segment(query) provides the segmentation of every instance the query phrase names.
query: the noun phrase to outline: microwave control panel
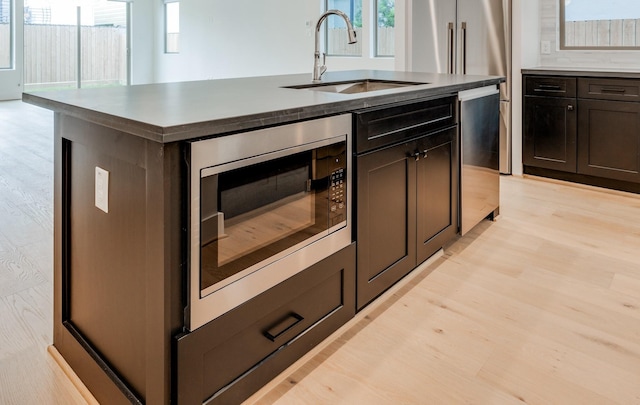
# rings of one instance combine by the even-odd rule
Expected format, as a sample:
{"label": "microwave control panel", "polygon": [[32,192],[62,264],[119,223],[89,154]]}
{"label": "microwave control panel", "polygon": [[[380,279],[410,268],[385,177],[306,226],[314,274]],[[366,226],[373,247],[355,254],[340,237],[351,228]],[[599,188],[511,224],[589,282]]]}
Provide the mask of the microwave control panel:
{"label": "microwave control panel", "polygon": [[329,202],[328,211],[329,229],[339,225],[341,227],[346,225],[347,215],[348,176],[347,169],[347,149],[345,140],[337,143],[327,146],[327,150],[322,153],[326,153],[327,171],[329,180],[328,183],[328,198]]}
{"label": "microwave control panel", "polygon": [[341,168],[332,172],[330,178],[329,198],[330,202],[330,226],[334,226],[346,220],[346,188],[345,169]]}

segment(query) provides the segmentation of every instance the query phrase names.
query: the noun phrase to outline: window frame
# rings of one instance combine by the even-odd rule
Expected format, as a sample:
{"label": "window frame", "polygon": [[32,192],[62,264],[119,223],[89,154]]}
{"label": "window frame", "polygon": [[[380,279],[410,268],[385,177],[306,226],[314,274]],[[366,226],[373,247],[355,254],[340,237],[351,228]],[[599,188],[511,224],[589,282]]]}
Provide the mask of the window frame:
{"label": "window frame", "polygon": [[15,36],[15,0],[8,0],[9,9],[8,26],[9,32],[8,39],[9,43],[8,54],[8,65],[4,66],[0,63],[0,71],[14,70],[15,66]]}
{"label": "window frame", "polygon": [[[374,53],[374,57],[385,58],[395,58],[395,48],[393,54],[379,54],[380,49],[379,38],[379,4],[381,0],[374,0],[374,8],[373,6],[374,11],[373,22],[374,26],[373,35]],[[395,0],[393,0],[394,6],[394,14],[395,12]],[[395,31],[395,21],[393,27]]]}
{"label": "window frame", "polygon": [[592,45],[578,46],[574,45],[568,46],[566,44],[566,14],[565,10],[566,0],[558,0],[559,14],[559,35],[558,42],[560,50],[584,50],[614,51],[617,50],[619,51],[640,50],[640,44],[633,46],[590,46]]}
{"label": "window frame", "polygon": [[[163,0],[164,16],[164,54],[180,54],[180,48],[179,44],[180,42],[179,38],[180,32],[180,26],[179,22],[180,16],[180,0]],[[169,11],[168,9],[169,5],[177,4],[178,10],[178,31],[175,33],[168,33],[168,21]],[[169,50],[169,42],[168,40],[169,34],[178,34],[178,39],[176,43],[176,50]]]}

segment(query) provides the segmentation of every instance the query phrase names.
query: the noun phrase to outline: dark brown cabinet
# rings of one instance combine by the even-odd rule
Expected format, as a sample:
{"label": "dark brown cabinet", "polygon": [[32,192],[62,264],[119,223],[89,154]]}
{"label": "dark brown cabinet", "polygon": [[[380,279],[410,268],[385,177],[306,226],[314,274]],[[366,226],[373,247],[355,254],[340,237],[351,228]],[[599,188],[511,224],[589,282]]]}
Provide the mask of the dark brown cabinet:
{"label": "dark brown cabinet", "polygon": [[640,182],[640,103],[627,103],[623,102],[580,99],[579,103],[578,128],[579,137],[578,160],[578,173],[632,182]]}
{"label": "dark brown cabinet", "polygon": [[[360,309],[433,254],[457,233],[457,200],[458,174],[456,109],[455,98],[446,98],[403,106],[399,110],[371,111],[356,115],[356,139],[360,146],[366,143],[362,138],[370,138],[380,145],[382,137],[387,136],[391,146],[378,148],[356,155],[356,184],[357,296],[357,307]],[[396,114],[393,125],[372,128]],[[408,141],[392,143],[399,136],[413,138]],[[417,124],[407,117],[419,116],[423,122]],[[422,128],[415,132],[416,125]]]}
{"label": "dark brown cabinet", "polygon": [[357,224],[356,228],[357,252],[357,307],[361,308],[414,268],[416,264],[416,229],[415,225],[416,207],[416,170],[413,158],[408,156],[417,148],[414,142],[382,150],[357,159]]}
{"label": "dark brown cabinet", "polygon": [[456,147],[457,127],[433,135],[426,140],[423,149],[423,156],[416,163],[416,209],[417,265],[431,256],[455,236],[458,227],[457,218],[458,161]]}
{"label": "dark brown cabinet", "polygon": [[577,113],[575,93],[575,78],[539,77],[525,77],[523,152],[523,164],[532,166],[569,172],[576,172]]}
{"label": "dark brown cabinet", "polygon": [[640,81],[626,80],[578,79],[579,86],[578,117],[578,173],[618,180],[640,183]]}
{"label": "dark brown cabinet", "polygon": [[268,290],[193,332],[177,336],[175,343],[176,350],[176,401],[180,404],[225,404],[240,403],[349,320],[355,313],[355,243]]}
{"label": "dark brown cabinet", "polygon": [[545,176],[622,190],[640,192],[640,175],[640,80],[625,78],[587,77],[562,77],[538,75],[524,75],[523,165],[525,173]]}

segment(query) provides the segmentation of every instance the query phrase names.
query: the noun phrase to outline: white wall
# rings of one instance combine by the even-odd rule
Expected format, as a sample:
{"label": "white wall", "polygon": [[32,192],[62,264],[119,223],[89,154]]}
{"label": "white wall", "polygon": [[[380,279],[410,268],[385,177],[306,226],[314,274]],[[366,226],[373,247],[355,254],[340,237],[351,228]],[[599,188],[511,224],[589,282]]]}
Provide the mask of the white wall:
{"label": "white wall", "polygon": [[159,6],[156,49],[158,60],[155,80],[163,82],[295,73],[307,71],[311,72],[313,49],[312,29],[305,24],[319,13],[320,4],[315,1],[292,1],[280,0],[265,2],[250,0],[223,1],[196,0],[180,3],[180,54],[165,54],[163,36],[163,7]]}
{"label": "white wall", "polygon": [[522,154],[522,77],[521,72],[522,68],[539,66],[540,61],[539,47],[540,39],[540,0],[513,0],[512,7],[512,94],[511,98],[512,116],[512,174],[517,175],[523,175]]}
{"label": "white wall", "polygon": [[[165,54],[163,36],[163,8],[161,1],[157,0],[156,21],[156,39],[155,48],[156,58],[155,81],[163,82],[300,73],[311,73],[313,66],[314,38],[315,25],[322,12],[320,0],[274,0],[270,1],[240,0],[231,1],[207,0],[181,1],[180,6],[180,54]],[[340,57],[327,57],[327,70],[370,69],[394,69],[394,58],[375,59]]]}
{"label": "white wall", "polygon": [[559,50],[559,6],[557,0],[540,0],[540,39],[543,41],[550,41],[551,45],[551,53],[547,55],[540,55],[540,66],[547,67],[568,67],[576,69],[583,68],[599,68],[604,69],[608,68],[617,69],[640,69],[640,55],[637,50],[633,51],[614,51],[592,50],[588,51],[574,50]]}
{"label": "white wall", "polygon": [[156,5],[161,0],[137,0],[132,3],[131,16],[132,21],[131,46],[131,84],[143,84],[153,82],[155,75],[155,54],[154,50],[155,38],[155,20],[153,17],[156,12]]}

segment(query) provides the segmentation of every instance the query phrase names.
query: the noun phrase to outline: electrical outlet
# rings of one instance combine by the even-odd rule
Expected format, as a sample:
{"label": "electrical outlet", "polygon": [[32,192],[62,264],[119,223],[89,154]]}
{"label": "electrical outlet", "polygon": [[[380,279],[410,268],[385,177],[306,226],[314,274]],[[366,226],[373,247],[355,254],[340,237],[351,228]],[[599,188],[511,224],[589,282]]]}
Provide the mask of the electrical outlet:
{"label": "electrical outlet", "polygon": [[305,28],[306,35],[307,37],[311,37],[313,33],[313,23],[311,20],[307,20],[306,22],[305,20],[305,24],[306,30]]}
{"label": "electrical outlet", "polygon": [[95,206],[106,213],[108,213],[108,203],[109,181],[109,172],[99,167],[95,167]]}
{"label": "electrical outlet", "polygon": [[550,41],[541,41],[541,54],[543,54],[547,55],[551,53],[551,45]]}

